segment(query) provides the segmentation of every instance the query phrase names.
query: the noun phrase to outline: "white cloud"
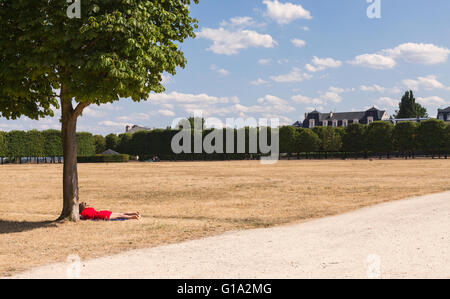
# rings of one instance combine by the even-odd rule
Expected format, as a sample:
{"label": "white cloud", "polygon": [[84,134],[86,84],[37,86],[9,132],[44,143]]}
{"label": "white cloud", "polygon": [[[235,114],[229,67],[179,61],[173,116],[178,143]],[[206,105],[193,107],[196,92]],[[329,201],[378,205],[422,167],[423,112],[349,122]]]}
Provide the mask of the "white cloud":
{"label": "white cloud", "polygon": [[263,85],[268,83],[268,81],[266,81],[260,78],[257,79],[257,80],[249,82],[253,85],[258,86]]}
{"label": "white cloud", "polygon": [[298,68],[294,67],[291,71],[290,73],[284,75],[274,76],[269,77],[274,81],[280,83],[303,82],[302,81],[311,79],[312,77],[311,75],[304,73]]}
{"label": "white cloud", "polygon": [[300,95],[296,95],[291,98],[295,103],[304,104],[312,104],[321,105],[325,104],[324,100],[317,98],[313,98],[306,96]]}
{"label": "white cloud", "polygon": [[136,113],[126,116],[121,116],[117,118],[117,120],[124,121],[132,122],[138,120],[147,120],[150,118],[149,114],[143,113]]}
{"label": "white cloud", "polygon": [[297,5],[292,3],[286,2],[287,3],[282,3],[277,0],[269,1],[271,0],[264,0],[263,2],[267,7],[266,15],[271,18],[275,20],[278,24],[287,24],[299,19],[312,19],[310,12],[306,10],[299,4]]}
{"label": "white cloud", "polygon": [[162,109],[158,110],[158,113],[164,116],[171,116],[169,117],[175,116],[175,113],[173,111],[166,109]]}
{"label": "white cloud", "polygon": [[321,95],[321,98],[326,101],[331,101],[336,103],[340,103],[342,100],[342,98],[338,93],[330,91],[328,91]]}
{"label": "white cloud", "polygon": [[113,127],[124,127],[131,124],[127,123],[117,122],[107,120],[105,121],[99,122],[98,124],[102,126]]}
{"label": "white cloud", "polygon": [[199,103],[203,104],[214,103],[238,103],[239,99],[236,97],[222,97],[222,98],[206,95],[208,94],[188,94],[176,92],[172,92],[168,94],[164,93],[158,94],[154,94],[150,96],[150,103],[162,104],[175,103],[184,103],[182,104],[191,103]]}
{"label": "white cloud", "polygon": [[210,39],[214,43],[208,50],[216,54],[233,55],[238,54],[240,50],[246,49],[252,47],[274,48],[278,43],[268,34],[261,34],[255,31],[249,30],[242,30],[232,31],[222,28],[216,29],[208,28],[204,28],[196,34],[200,38]]}
{"label": "white cloud", "polygon": [[329,91],[332,92],[340,94],[338,93],[344,93],[346,90],[342,88],[338,87],[330,86]]}
{"label": "white cloud", "polygon": [[444,84],[443,84],[437,80],[437,77],[433,75],[431,75],[424,77],[420,77],[416,80],[412,79],[409,79],[403,80],[403,84],[407,87],[412,90],[417,91],[421,88],[423,88],[426,90],[441,89],[445,88]]}
{"label": "white cloud", "polygon": [[388,56],[401,59],[409,63],[413,63],[430,65],[442,63],[447,61],[450,50],[446,48],[439,47],[432,44],[414,43],[404,43],[392,49],[384,50],[384,51]]}
{"label": "white cloud", "polygon": [[416,101],[423,105],[435,106],[439,106],[441,107],[448,104],[448,102],[440,97],[436,96],[433,96],[429,97],[418,97]]}
{"label": "white cloud", "polygon": [[314,56],[312,60],[312,64],[306,64],[305,69],[311,72],[316,72],[324,70],[328,68],[338,68],[342,66],[342,62],[338,60],[336,60],[332,58],[322,58],[322,59],[315,56]]}
{"label": "white cloud", "polygon": [[123,110],[123,107],[119,106],[117,106],[117,102],[115,103],[109,103],[103,104],[102,103],[101,108],[104,109],[112,111],[119,111]]}
{"label": "white cloud", "polygon": [[276,113],[287,113],[295,111],[294,107],[290,106],[288,102],[278,97],[271,95],[266,95],[265,97],[261,98],[260,97],[257,101],[259,105],[257,105],[249,107],[249,111],[269,114]]}
{"label": "white cloud", "polygon": [[107,113],[100,111],[93,107],[86,107],[83,111],[83,115],[86,116],[97,118],[103,117],[107,115]]}
{"label": "white cloud", "polygon": [[342,96],[339,94],[346,92],[351,91],[351,89],[345,89],[338,87],[331,86],[326,92],[317,92],[321,95],[320,96],[319,98],[312,98],[307,96],[301,95],[296,95],[291,98],[294,102],[302,104],[304,104],[325,105],[326,103],[332,101],[330,102],[338,103],[342,101]]}
{"label": "white cloud", "polygon": [[263,65],[268,65],[273,61],[270,59],[259,59],[258,62],[258,64]]}
{"label": "white cloud", "polygon": [[217,66],[213,64],[213,65],[210,66],[210,69],[214,71],[223,76],[227,76],[231,74],[230,73],[229,71],[225,69],[221,69],[217,67]]}
{"label": "white cloud", "polygon": [[414,63],[419,64],[432,65],[446,62],[450,53],[449,49],[431,44],[415,43],[405,43],[391,49],[386,49],[374,54],[365,54],[357,56],[351,61],[348,63],[355,65],[376,69],[391,69],[395,67],[397,63],[397,60],[402,60],[408,63]]}
{"label": "white cloud", "polygon": [[400,100],[396,100],[389,97],[382,97],[376,100],[376,102],[380,105],[384,105],[386,107],[390,108],[394,107],[398,107],[399,101]]}
{"label": "white cloud", "polygon": [[354,60],[353,60],[348,63],[355,65],[369,68],[382,70],[383,69],[391,69],[395,67],[396,66],[396,62],[393,58],[377,54],[365,54],[357,56]]}
{"label": "white cloud", "polygon": [[222,21],[220,24],[220,26],[225,27],[229,26],[230,27],[247,27],[251,26],[255,24],[255,22],[253,19],[253,18],[246,16],[242,17],[239,17],[231,18],[230,21]]}
{"label": "white cloud", "polygon": [[369,92],[389,93],[391,93],[396,94],[401,92],[402,90],[399,88],[398,87],[388,88],[375,84],[370,86],[362,85],[358,88],[362,91]]}
{"label": "white cloud", "polygon": [[306,42],[304,40],[298,39],[292,39],[291,41],[294,46],[300,48],[304,47],[305,45],[306,47]]}

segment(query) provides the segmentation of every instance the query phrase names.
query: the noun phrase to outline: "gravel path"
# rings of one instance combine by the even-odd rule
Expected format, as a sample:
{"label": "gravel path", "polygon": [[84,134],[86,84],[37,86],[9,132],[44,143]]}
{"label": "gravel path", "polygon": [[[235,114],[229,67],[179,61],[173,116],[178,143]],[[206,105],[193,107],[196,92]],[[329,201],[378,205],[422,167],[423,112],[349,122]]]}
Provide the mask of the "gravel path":
{"label": "gravel path", "polygon": [[30,271],[16,276],[16,278],[66,278],[68,274],[85,278],[368,278],[450,278],[450,192],[392,202],[364,209],[342,215],[324,218],[304,223],[273,228],[233,232],[209,238],[142,250],[127,252],[117,255],[82,262],[79,269],[76,264],[61,263],[34,269]]}

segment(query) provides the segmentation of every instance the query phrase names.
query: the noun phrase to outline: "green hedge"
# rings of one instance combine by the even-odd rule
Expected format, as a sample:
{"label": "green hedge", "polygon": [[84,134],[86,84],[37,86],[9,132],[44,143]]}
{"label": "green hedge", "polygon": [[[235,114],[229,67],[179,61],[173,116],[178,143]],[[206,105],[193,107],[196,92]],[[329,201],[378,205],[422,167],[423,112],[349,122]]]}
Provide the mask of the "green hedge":
{"label": "green hedge", "polygon": [[[347,128],[317,127],[313,129],[295,128],[291,126],[280,127],[280,152],[285,153],[289,156],[297,156],[297,153],[313,153],[307,157],[324,158],[346,158],[350,157],[361,158],[395,155],[433,155],[440,154],[447,155],[450,151],[450,125],[436,119],[432,119],[421,123],[409,122],[403,122],[394,126],[389,122],[374,122],[369,125],[351,124]],[[256,154],[251,155],[249,147],[249,128],[245,128],[245,146],[245,153],[228,154],[224,153],[205,154],[207,153],[195,154],[186,153],[176,154],[171,151],[171,140],[179,131],[173,129],[145,131],[132,134],[110,135],[109,140],[118,139],[117,145],[114,150],[132,155],[139,156],[141,160],[148,160],[157,155],[162,160],[227,160],[250,159],[261,156],[259,147]],[[237,148],[237,134],[238,130],[234,130],[235,152]],[[226,148],[226,131],[224,131],[224,148]],[[211,131],[206,129],[203,133],[203,138]],[[192,150],[193,152],[193,132],[191,136]]]}
{"label": "green hedge", "polygon": [[[424,155],[447,155],[450,151],[450,125],[436,119],[431,119],[421,123],[407,122],[400,123],[395,126],[388,122],[374,122],[369,125],[351,124],[347,128],[317,127],[312,130],[287,126],[280,128],[280,151],[288,156],[324,158],[332,157],[360,157],[397,155],[412,156],[417,154]],[[104,138],[98,135],[94,137],[91,133],[77,133],[78,153],[81,162],[122,162],[128,158],[111,157],[99,158],[94,154],[98,154],[104,149],[111,149],[124,154],[135,156],[139,156],[140,160],[148,160],[156,155],[162,160],[229,160],[256,159],[261,156],[261,149],[257,145],[255,154],[250,147],[249,140],[249,132],[256,129],[244,128],[239,130],[233,129],[224,129],[223,133],[224,143],[224,153],[188,153],[174,154],[171,148],[172,138],[180,131],[171,129],[146,131],[133,134],[109,135]],[[48,130],[40,132],[32,130],[27,132],[22,131],[0,132],[0,157],[7,157],[13,159],[18,159],[24,157],[62,157],[61,132],[56,130]],[[237,152],[237,143],[239,133],[245,133],[245,150],[241,153]],[[227,133],[234,137],[234,153],[226,154],[227,142]],[[194,131],[191,131],[191,151],[194,151]],[[209,129],[202,132],[202,138],[212,131]],[[268,140],[270,145],[271,132],[269,128]],[[296,153],[315,153],[300,155]],[[255,133],[259,140],[259,132]]]}
{"label": "green hedge", "polygon": [[118,155],[101,155],[82,157],[78,157],[77,159],[78,163],[117,163],[128,162],[129,160],[129,155],[125,154],[120,154]]}
{"label": "green hedge", "polygon": [[[18,159],[28,157],[60,157],[63,155],[63,151],[61,137],[61,132],[57,130],[46,130],[41,132],[36,130],[24,131],[16,131],[4,132],[0,132],[0,157],[7,157],[11,159]],[[82,132],[77,133],[78,155],[83,156],[92,156],[96,154],[96,146],[94,137],[91,133]]]}

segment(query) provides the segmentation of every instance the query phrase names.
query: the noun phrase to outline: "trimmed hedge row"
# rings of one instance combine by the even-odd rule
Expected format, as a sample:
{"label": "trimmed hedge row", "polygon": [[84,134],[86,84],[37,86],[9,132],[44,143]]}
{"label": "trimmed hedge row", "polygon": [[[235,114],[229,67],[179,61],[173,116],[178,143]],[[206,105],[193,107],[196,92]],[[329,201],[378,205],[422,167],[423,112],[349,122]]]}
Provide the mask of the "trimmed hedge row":
{"label": "trimmed hedge row", "polygon": [[[299,153],[305,153],[299,157],[306,157],[306,153],[317,153],[308,155],[308,157],[322,158],[345,157],[366,157],[396,155],[409,156],[417,154],[426,155],[445,155],[450,153],[450,125],[436,119],[432,119],[421,123],[409,122],[401,122],[395,126],[389,122],[382,121],[369,124],[371,125],[351,124],[347,128],[318,127],[311,129],[297,128],[286,126],[280,128],[280,152],[295,156]],[[156,155],[163,160],[233,160],[250,159],[261,156],[259,146],[257,153],[252,155],[249,150],[249,128],[244,128],[246,137],[245,154],[224,154],[220,153],[210,154],[174,154],[171,148],[171,139],[180,131],[168,129],[138,132],[134,134],[107,135],[105,143],[111,145],[114,150],[132,155],[139,156],[141,160],[147,160]],[[235,148],[238,130],[234,130]],[[224,148],[226,148],[226,134],[224,130]],[[210,131],[206,129],[203,133],[204,138]],[[269,145],[270,143],[270,129],[269,131]]]}
{"label": "trimmed hedge row", "polygon": [[[0,132],[0,157],[2,158],[7,157],[13,160],[21,160],[21,158],[26,158],[50,157],[54,161],[56,157],[61,157],[63,154],[61,138],[61,132],[57,130],[51,130],[39,131],[35,130],[25,131],[19,131],[4,132]],[[77,133],[78,151],[78,156],[92,156],[96,154],[95,141],[93,135],[90,133],[83,132]]]}
{"label": "trimmed hedge row", "polygon": [[[365,158],[375,156],[401,155],[406,157],[417,155],[447,155],[450,151],[450,125],[435,119],[420,123],[410,122],[399,123],[395,126],[388,122],[375,122],[368,125],[352,124],[345,128],[319,127],[312,129],[295,128],[291,126],[281,127],[279,131],[280,151],[288,157],[292,156],[304,158],[333,158],[358,157]],[[259,133],[256,129],[244,128],[239,130],[224,129],[223,134],[224,153],[227,146],[227,134],[234,137],[234,154],[218,153],[208,154],[204,152],[196,154],[187,153],[175,154],[171,147],[172,138],[180,131],[171,129],[146,131],[133,134],[109,135],[105,137],[99,135],[95,136],[89,133],[77,133],[79,162],[123,162],[128,161],[129,155],[139,156],[140,160],[148,160],[157,155],[162,160],[230,160],[257,159],[262,156],[258,141],[255,154],[251,149],[250,140],[251,131],[259,139]],[[22,131],[0,132],[0,157],[6,157],[17,159],[24,157],[62,157],[61,132],[56,130],[38,131],[32,130],[27,132]],[[127,155],[111,156],[94,156],[109,148]],[[245,134],[245,152],[237,153],[238,137]],[[191,152],[194,152],[194,131],[191,131]],[[203,140],[211,131],[205,129],[202,133]],[[268,144],[271,144],[271,131],[269,127],[268,134]]]}
{"label": "trimmed hedge row", "polygon": [[77,159],[78,163],[119,163],[128,162],[130,158],[129,155],[125,154],[120,154],[118,155],[99,155],[84,157],[78,157]]}

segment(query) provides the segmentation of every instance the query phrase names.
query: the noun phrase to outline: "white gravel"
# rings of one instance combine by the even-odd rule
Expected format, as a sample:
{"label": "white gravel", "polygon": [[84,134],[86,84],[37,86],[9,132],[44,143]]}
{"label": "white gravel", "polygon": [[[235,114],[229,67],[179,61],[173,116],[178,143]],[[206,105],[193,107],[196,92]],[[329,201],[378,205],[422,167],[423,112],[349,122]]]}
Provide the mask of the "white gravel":
{"label": "white gravel", "polygon": [[84,278],[368,278],[450,278],[450,192],[387,203],[338,216],[323,218],[305,223],[273,228],[242,231],[228,233],[218,236],[166,246],[128,252],[117,255],[82,262],[78,272],[77,264],[61,263],[34,269],[28,272],[15,276],[15,278],[67,278],[68,273],[73,276]]}

